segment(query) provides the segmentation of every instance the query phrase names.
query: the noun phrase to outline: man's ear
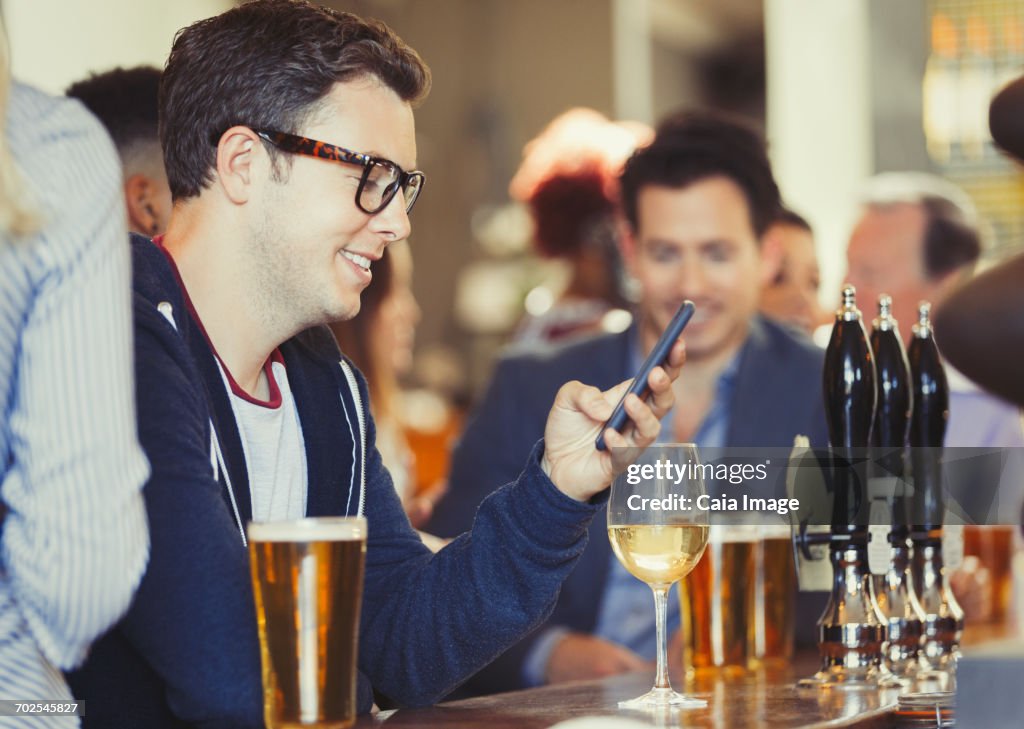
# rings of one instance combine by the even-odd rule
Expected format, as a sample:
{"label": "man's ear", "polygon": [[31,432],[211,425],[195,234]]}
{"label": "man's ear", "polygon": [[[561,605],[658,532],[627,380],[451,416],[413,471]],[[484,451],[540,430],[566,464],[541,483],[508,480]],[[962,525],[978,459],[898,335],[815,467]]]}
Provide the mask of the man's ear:
{"label": "man's ear", "polygon": [[771,227],[761,236],[760,247],[760,283],[762,287],[769,285],[781,272],[784,261],[784,250],[780,236],[776,235]]}
{"label": "man's ear", "polygon": [[220,136],[217,146],[216,161],[217,181],[227,198],[234,204],[244,204],[250,199],[252,185],[255,178],[256,150],[261,144],[259,137],[250,128],[243,126],[236,126],[230,128]]}
{"label": "man's ear", "polygon": [[124,182],[124,194],[127,213],[129,230],[135,232],[150,236],[159,233],[160,222],[154,206],[154,199],[157,193],[155,183],[147,176],[141,173],[137,173],[127,178]]}

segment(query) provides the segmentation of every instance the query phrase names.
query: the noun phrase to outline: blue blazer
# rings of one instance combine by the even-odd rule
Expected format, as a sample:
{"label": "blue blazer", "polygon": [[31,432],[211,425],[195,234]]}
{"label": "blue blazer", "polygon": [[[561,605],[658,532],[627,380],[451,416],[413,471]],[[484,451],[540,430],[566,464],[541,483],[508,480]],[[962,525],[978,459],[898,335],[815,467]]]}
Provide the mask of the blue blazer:
{"label": "blue blazer", "polygon": [[[454,451],[448,491],[425,530],[443,537],[454,537],[472,527],[477,507],[496,485],[510,482],[519,475],[524,459],[542,433],[554,396],[562,384],[575,379],[604,390],[632,376],[630,342],[637,334],[631,329],[621,333],[597,336],[552,350],[507,356],[499,362],[487,392]],[[773,322],[756,317],[741,351],[732,399],[726,445],[740,447],[791,447],[795,434],[807,434],[815,446],[828,444],[821,383],[824,353],[805,338]],[[466,684],[469,692],[487,693],[522,688],[522,664],[539,633],[547,626],[562,626],[576,632],[591,633],[595,629],[604,592],[610,555],[605,519],[599,514],[591,524],[589,542],[578,564],[564,584],[553,613],[546,624],[506,652]]]}

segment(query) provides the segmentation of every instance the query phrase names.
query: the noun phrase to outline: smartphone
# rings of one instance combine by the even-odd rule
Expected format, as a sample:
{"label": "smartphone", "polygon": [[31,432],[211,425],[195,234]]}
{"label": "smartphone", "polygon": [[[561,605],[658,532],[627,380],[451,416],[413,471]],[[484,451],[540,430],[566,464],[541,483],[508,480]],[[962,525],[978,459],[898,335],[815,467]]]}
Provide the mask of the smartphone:
{"label": "smartphone", "polygon": [[621,433],[628,419],[624,403],[627,396],[632,393],[643,399],[649,394],[648,381],[651,371],[656,367],[666,362],[673,346],[695,312],[695,306],[692,301],[686,299],[680,307],[633,379],[627,391],[619,401],[610,417],[603,426],[595,444],[598,450],[607,450],[603,434],[608,427]]}

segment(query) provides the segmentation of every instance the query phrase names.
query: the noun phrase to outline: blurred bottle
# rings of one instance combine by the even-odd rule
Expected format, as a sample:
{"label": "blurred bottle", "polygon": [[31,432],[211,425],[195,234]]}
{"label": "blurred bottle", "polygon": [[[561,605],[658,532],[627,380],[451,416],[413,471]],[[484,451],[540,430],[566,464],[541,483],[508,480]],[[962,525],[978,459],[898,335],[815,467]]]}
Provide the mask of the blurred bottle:
{"label": "blurred bottle", "polygon": [[1000,89],[1020,76],[1020,70],[1024,62],[1024,18],[1010,16],[1004,18],[1000,25],[1002,40],[1000,51],[997,55],[996,87]]}
{"label": "blurred bottle", "polygon": [[959,144],[961,133],[960,126],[960,111],[958,107],[959,69],[957,61],[958,36],[956,27],[948,15],[936,12],[931,18],[931,52],[927,60],[923,83],[923,123],[928,151],[933,160],[942,165],[949,163],[953,154],[955,145]]}
{"label": "blurred bottle", "polygon": [[958,84],[958,105],[961,115],[961,138],[964,157],[969,160],[980,160],[988,149],[994,151],[988,127],[988,109],[991,98],[997,92],[997,76],[993,58],[993,43],[988,23],[980,15],[970,15],[966,22],[966,53],[961,57]]}

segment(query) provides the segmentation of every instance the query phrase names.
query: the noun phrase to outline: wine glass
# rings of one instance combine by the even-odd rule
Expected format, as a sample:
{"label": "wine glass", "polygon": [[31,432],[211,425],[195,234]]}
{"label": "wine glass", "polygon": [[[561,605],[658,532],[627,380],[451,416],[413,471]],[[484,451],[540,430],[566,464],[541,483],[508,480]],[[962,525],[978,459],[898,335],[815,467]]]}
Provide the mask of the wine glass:
{"label": "wine glass", "polygon": [[650,447],[641,458],[613,481],[608,507],[608,531],[612,550],[629,573],[651,586],[655,600],[657,640],[657,673],[653,690],[637,698],[619,703],[619,707],[647,709],[652,707],[703,708],[707,702],[674,692],[670,684],[667,668],[666,607],[670,587],[687,575],[699,561],[705,549],[709,536],[708,513],[698,502],[698,498],[706,493],[697,447],[693,444]]}

